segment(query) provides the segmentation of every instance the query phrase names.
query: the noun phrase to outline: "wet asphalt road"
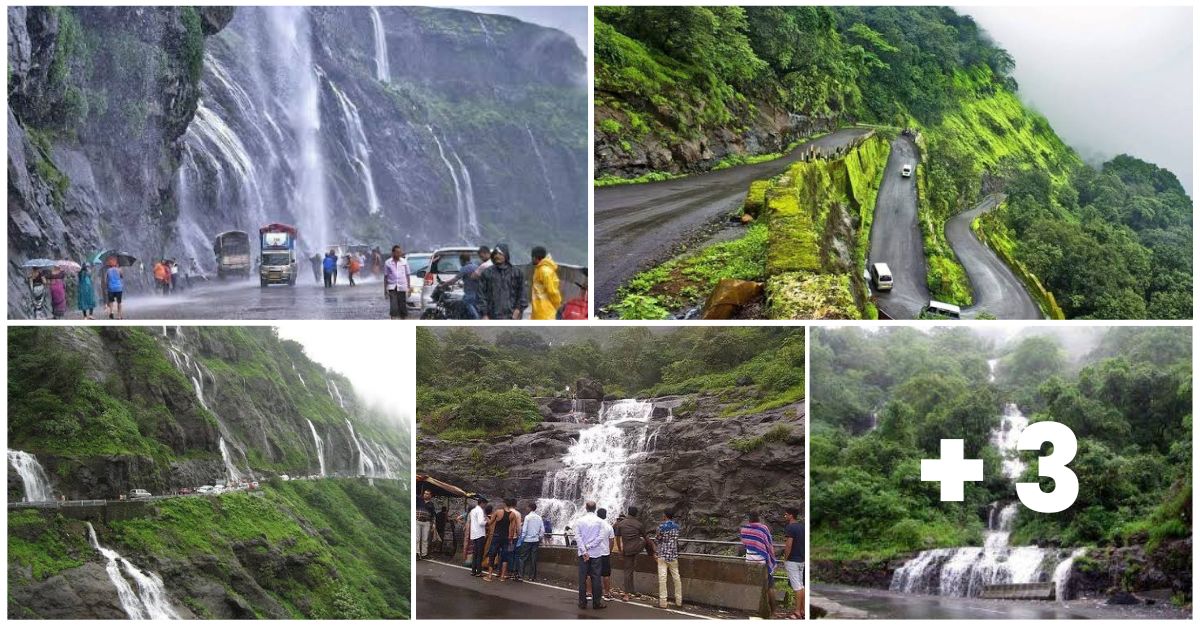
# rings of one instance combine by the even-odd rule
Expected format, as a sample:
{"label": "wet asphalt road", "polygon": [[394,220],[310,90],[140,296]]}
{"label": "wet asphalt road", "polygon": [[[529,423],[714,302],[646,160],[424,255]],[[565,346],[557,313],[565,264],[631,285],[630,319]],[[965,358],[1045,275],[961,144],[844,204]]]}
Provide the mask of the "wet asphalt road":
{"label": "wet asphalt road", "polygon": [[[917,217],[917,198],[915,168],[919,161],[919,153],[911,138],[900,136],[893,141],[878,195],[871,229],[868,265],[881,262],[888,264],[893,276],[893,288],[889,292],[876,292],[878,309],[894,319],[914,319],[929,299],[926,278],[927,270],[922,237]],[[906,163],[914,167],[914,176],[904,178],[900,170]]]}
{"label": "wet asphalt road", "polygon": [[415,617],[421,619],[614,619],[695,619],[700,617],[659,609],[648,605],[609,601],[605,609],[581,609],[577,607],[577,592],[561,587],[527,582],[488,582],[470,575],[470,570],[433,561],[419,561],[415,564],[416,592]]}
{"label": "wet asphalt road", "polygon": [[1167,604],[1122,606],[1105,604],[1101,599],[1077,599],[1064,602],[1033,600],[1008,600],[946,597],[896,592],[844,585],[817,584],[812,587],[815,593],[836,602],[867,612],[870,619],[1180,619],[1189,617],[1187,612]]}
{"label": "wet asphalt road", "polygon": [[598,268],[593,283],[596,287],[595,303],[597,308],[606,307],[614,299],[617,289],[645,266],[666,260],[672,253],[674,246],[691,232],[715,217],[731,211],[743,202],[751,182],[774,176],[782,172],[812,146],[825,150],[841,146],[870,131],[866,129],[841,129],[804,144],[788,155],[777,160],[694,175],[674,180],[642,184],[603,187],[594,189],[595,208],[594,217],[595,264]]}
{"label": "wet asphalt road", "polygon": [[[380,279],[357,281],[353,288],[343,282],[328,290],[312,281],[312,276],[302,276],[296,286],[273,286],[261,289],[257,281],[200,282],[192,289],[182,291],[170,296],[152,295],[133,296],[124,300],[124,314],[126,319],[162,319],[167,320],[190,319],[280,320],[295,319],[388,319],[388,306]],[[419,318],[420,310],[409,308],[409,319]]]}
{"label": "wet asphalt road", "polygon": [[969,276],[975,300],[974,305],[964,310],[964,316],[978,315],[982,310],[988,312],[1000,319],[1022,320],[1043,319],[1043,314],[1028,293],[1024,285],[992,250],[983,244],[970,229],[971,222],[977,217],[996,207],[1003,200],[996,196],[989,196],[973,208],[951,217],[946,223],[946,238]]}

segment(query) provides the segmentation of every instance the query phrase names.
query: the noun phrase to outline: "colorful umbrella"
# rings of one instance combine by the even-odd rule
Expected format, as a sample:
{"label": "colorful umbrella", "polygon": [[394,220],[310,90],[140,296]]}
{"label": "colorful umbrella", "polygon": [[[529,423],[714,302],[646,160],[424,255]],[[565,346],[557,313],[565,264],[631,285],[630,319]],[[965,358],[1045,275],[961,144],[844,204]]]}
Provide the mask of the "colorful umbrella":
{"label": "colorful umbrella", "polygon": [[105,250],[97,252],[91,259],[89,263],[100,265],[107,265],[110,258],[116,258],[119,266],[125,267],[132,266],[137,260],[136,256],[117,250]]}

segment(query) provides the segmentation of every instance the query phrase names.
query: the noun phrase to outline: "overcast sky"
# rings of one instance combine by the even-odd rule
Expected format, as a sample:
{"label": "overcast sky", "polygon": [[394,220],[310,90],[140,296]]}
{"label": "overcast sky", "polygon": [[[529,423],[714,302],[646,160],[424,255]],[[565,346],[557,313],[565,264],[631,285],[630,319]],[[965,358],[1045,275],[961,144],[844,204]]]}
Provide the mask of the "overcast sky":
{"label": "overcast sky", "polygon": [[389,414],[411,426],[415,402],[415,375],[411,328],[387,324],[391,321],[360,321],[318,322],[299,321],[277,324],[279,337],[297,341],[302,344],[308,357],[318,363],[347,377],[352,381],[359,396],[373,405],[390,408]]}
{"label": "overcast sky", "polygon": [[585,6],[488,6],[460,5],[453,8],[482,13],[501,14],[515,17],[523,21],[564,31],[574,38],[580,50],[590,59],[591,50],[588,44],[588,26],[589,8]]}
{"label": "overcast sky", "polygon": [[957,7],[958,12],[972,15],[1016,61],[1015,75],[1023,99],[1047,116],[1055,130],[1090,163],[1124,152],[1172,170],[1191,194],[1192,188],[1192,7],[1062,6]]}

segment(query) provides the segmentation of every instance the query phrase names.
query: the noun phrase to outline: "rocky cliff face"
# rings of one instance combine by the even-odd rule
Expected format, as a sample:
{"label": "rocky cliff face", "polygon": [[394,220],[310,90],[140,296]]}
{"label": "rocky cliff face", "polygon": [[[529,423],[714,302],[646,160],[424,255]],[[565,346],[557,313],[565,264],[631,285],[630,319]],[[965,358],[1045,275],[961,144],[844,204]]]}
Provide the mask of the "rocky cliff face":
{"label": "rocky cliff face", "polygon": [[[759,510],[779,536],[784,506],[804,507],[804,416],[802,403],[761,413],[737,413],[738,395],[717,396],[701,394],[648,399],[655,406],[647,430],[656,434],[650,453],[634,465],[631,503],[643,508],[646,520],[657,520],[664,508],[674,507],[686,537],[735,541],[738,526],[750,510]],[[544,421],[529,433],[498,440],[449,443],[427,435],[419,435],[417,446],[417,471],[488,496],[531,500],[541,498],[544,476],[562,467],[562,458],[581,431],[594,422],[603,402],[593,399],[539,398]]]}
{"label": "rocky cliff face", "polygon": [[[78,365],[90,396],[65,410],[43,411],[31,399],[63,393],[39,382],[10,391],[9,447],[34,454],[47,472],[56,495],[74,499],[113,499],[137,487],[159,494],[236,478],[263,479],[286,473],[295,476],[320,474],[323,455],[326,475],[402,478],[407,474],[407,435],[403,428],[387,422],[357,402],[350,381],[308,360],[297,344],[278,340],[268,328],[94,328],[23,329],[19,337],[10,337],[10,354],[17,360],[33,349]],[[11,467],[8,482],[9,502],[23,499],[23,485]],[[314,429],[322,442],[319,453]]]}
{"label": "rocky cliff face", "polygon": [[[595,173],[597,177],[608,176],[631,178],[653,172],[683,174],[708,171],[726,157],[749,156],[780,152],[799,139],[835,130],[838,124],[836,119],[813,118],[788,112],[767,102],[757,102],[752,106],[747,103],[740,119],[750,120],[742,127],[725,126],[705,129],[694,138],[685,138],[672,134],[668,138],[652,132],[638,138],[624,137],[620,134],[604,132],[605,121],[615,122],[620,128],[629,128],[633,125],[623,107],[600,104],[595,107]],[[644,115],[653,116],[653,108],[626,103],[625,107],[634,106]],[[605,98],[619,100],[627,95],[601,94],[601,103]]]}
{"label": "rocky cliff face", "polygon": [[211,237],[228,229],[248,230],[272,221],[297,224],[306,254],[336,242],[401,243],[410,251],[454,243],[510,243],[519,261],[533,244],[545,244],[560,261],[586,265],[587,191],[585,58],[568,35],[506,17],[418,7],[260,7],[193,9],[187,7],[108,9],[10,8],[9,206],[10,316],[20,316],[23,291],[18,265],[30,257],[81,258],[101,247],[123,248],[143,258],[171,256],[212,267]]}

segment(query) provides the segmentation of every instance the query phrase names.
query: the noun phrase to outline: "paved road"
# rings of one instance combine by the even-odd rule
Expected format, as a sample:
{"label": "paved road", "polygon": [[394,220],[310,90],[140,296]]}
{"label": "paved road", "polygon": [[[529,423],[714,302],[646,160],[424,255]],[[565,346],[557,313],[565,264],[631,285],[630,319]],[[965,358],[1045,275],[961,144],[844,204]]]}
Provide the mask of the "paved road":
{"label": "paved road", "polygon": [[644,184],[611,186],[595,189],[594,231],[596,272],[593,283],[596,287],[595,305],[600,308],[610,305],[618,288],[646,265],[663,261],[671,255],[674,247],[692,231],[714,218],[735,209],[744,199],[751,182],[780,174],[812,146],[824,151],[842,146],[867,133],[869,129],[842,129],[801,145],[787,156],[764,163],[735,167],[673,180]]}
{"label": "paved road", "polygon": [[922,236],[917,217],[916,176],[906,177],[901,176],[901,167],[910,163],[915,168],[919,161],[919,152],[910,137],[900,136],[891,143],[891,150],[877,197],[871,231],[868,264],[887,263],[893,275],[893,287],[891,291],[877,293],[877,304],[880,311],[895,319],[914,319],[929,299],[926,279],[927,269]]}
{"label": "paved road", "polygon": [[992,195],[971,209],[951,217],[946,223],[946,237],[969,277],[974,294],[975,304],[964,311],[964,315],[975,315],[985,310],[1000,319],[1027,320],[1044,318],[1042,312],[1030,296],[1021,280],[1015,276],[1009,267],[971,231],[970,225],[975,218],[995,208],[1001,201],[1000,197]]}
{"label": "paved road", "polygon": [[[124,312],[126,319],[257,319],[268,320],[293,319],[388,319],[388,305],[379,279],[358,281],[354,288],[343,283],[329,289],[314,283],[311,276],[301,276],[298,285],[261,288],[256,281],[211,282],[170,296],[146,295],[125,298]],[[409,318],[419,318],[420,310],[409,308]]]}
{"label": "paved road", "polygon": [[843,585],[818,584],[813,586],[814,593],[850,607],[866,611],[871,619],[1117,619],[1167,619],[1188,618],[1187,613],[1168,604],[1119,606],[1106,604],[1101,600],[1078,599],[1064,602],[1028,600],[996,600],[976,598],[958,598],[895,592]]}
{"label": "paved road", "polygon": [[578,609],[577,604],[577,593],[570,589],[541,583],[487,582],[471,576],[468,569],[433,561],[418,561],[414,567],[417,578],[415,617],[421,619],[546,619],[550,618],[585,619],[695,619],[702,616],[665,610],[643,604],[609,601],[606,609]]}

